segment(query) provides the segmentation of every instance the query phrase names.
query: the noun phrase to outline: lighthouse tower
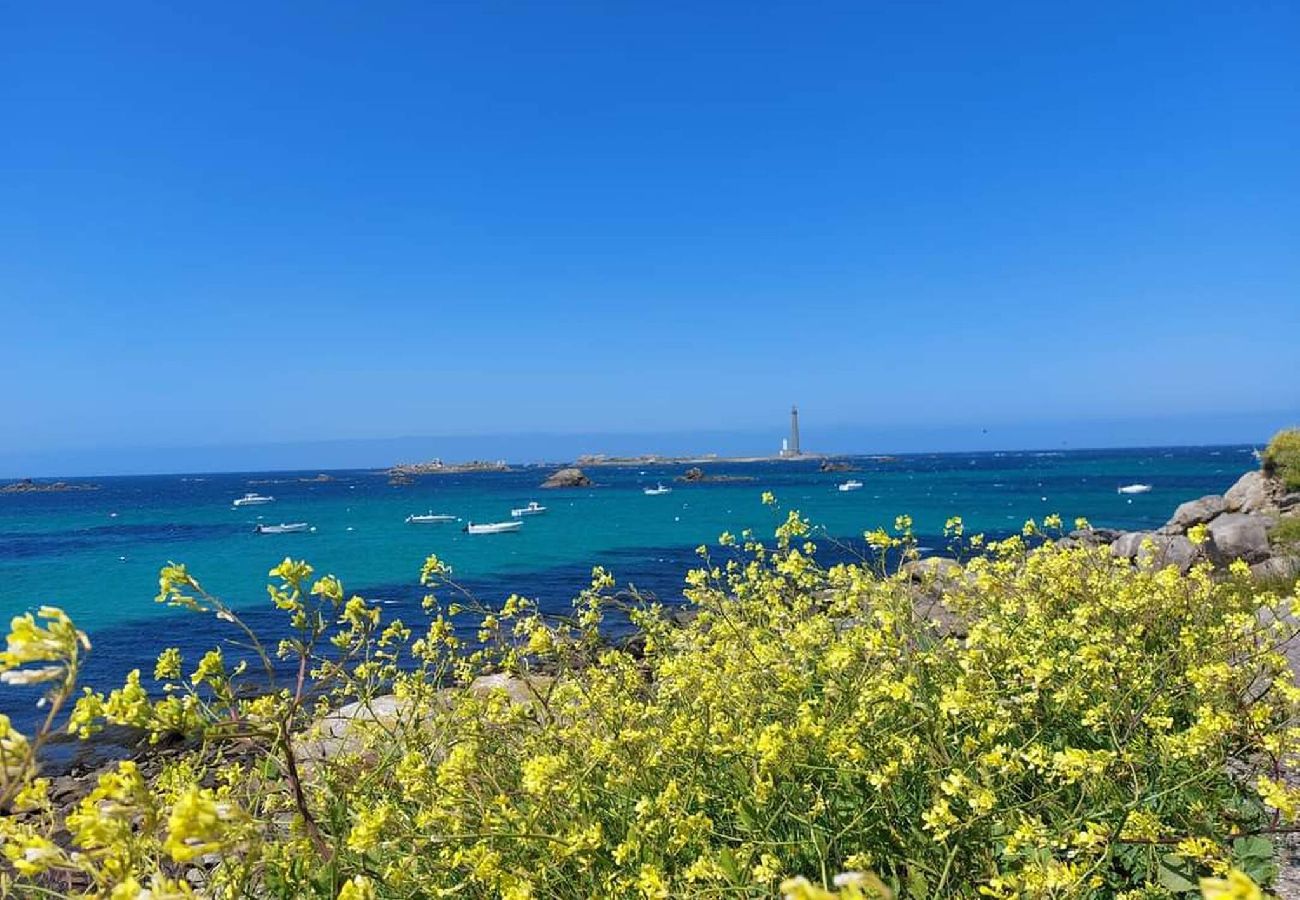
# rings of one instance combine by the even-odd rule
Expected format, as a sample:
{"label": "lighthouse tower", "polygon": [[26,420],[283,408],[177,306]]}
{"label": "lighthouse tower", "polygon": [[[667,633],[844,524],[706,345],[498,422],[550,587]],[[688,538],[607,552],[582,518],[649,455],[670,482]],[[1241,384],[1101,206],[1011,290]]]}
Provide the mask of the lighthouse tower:
{"label": "lighthouse tower", "polygon": [[782,442],[782,447],[780,455],[783,457],[797,457],[801,455],[797,406],[792,406],[791,415],[790,437]]}

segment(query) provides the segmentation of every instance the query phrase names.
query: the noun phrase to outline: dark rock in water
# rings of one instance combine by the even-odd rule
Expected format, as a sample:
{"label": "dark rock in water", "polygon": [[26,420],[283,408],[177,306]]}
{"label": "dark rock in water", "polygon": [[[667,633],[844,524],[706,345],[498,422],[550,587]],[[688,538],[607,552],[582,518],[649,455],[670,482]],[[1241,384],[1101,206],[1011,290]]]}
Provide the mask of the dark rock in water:
{"label": "dark rock in water", "polygon": [[858,471],[857,467],[846,461],[840,460],[823,460],[819,467],[819,471],[824,472],[849,472]]}
{"label": "dark rock in water", "polygon": [[1272,555],[1267,533],[1274,521],[1271,517],[1241,513],[1227,513],[1214,519],[1208,526],[1210,540],[1209,545],[1210,556],[1218,565],[1226,565],[1236,559],[1241,559],[1250,564],[1262,562]]}
{"label": "dark rock in water", "polygon": [[587,487],[593,484],[590,478],[585,475],[581,469],[573,467],[568,467],[560,470],[552,474],[540,487],[545,488],[574,488]]}
{"label": "dark rock in water", "polygon": [[94,484],[80,483],[69,483],[61,481],[53,482],[36,482],[31,479],[24,479],[0,487],[0,493],[42,493],[98,490],[99,486]]}
{"label": "dark rock in water", "polygon": [[1179,534],[1196,525],[1207,523],[1226,510],[1226,501],[1221,495],[1208,495],[1195,500],[1186,502],[1177,507],[1172,517],[1161,530],[1164,534]]}
{"label": "dark rock in water", "polygon": [[747,482],[756,480],[753,476],[732,475],[724,474],[707,474],[699,467],[692,467],[675,480],[690,483],[714,483]]}

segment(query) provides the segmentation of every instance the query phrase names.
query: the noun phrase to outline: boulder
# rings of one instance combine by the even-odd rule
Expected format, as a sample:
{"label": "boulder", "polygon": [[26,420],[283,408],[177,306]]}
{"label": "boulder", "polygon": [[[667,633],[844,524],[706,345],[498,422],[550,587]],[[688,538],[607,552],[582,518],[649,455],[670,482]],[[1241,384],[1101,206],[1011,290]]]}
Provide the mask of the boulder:
{"label": "boulder", "polygon": [[1261,562],[1272,556],[1267,532],[1275,520],[1270,517],[1243,513],[1225,513],[1211,521],[1208,526],[1210,540],[1208,547],[1211,558],[1219,565],[1225,565],[1236,559],[1241,559],[1250,564]]}
{"label": "boulder", "polygon": [[1264,580],[1300,579],[1300,557],[1288,556],[1277,556],[1255,564],[1251,566],[1251,573],[1256,578]]}
{"label": "boulder", "polygon": [[1160,531],[1166,534],[1182,534],[1195,525],[1207,523],[1225,511],[1226,505],[1224,497],[1217,495],[1208,495],[1195,500],[1186,502],[1178,506],[1171,518]]}
{"label": "boulder", "polygon": [[1274,483],[1260,471],[1251,471],[1242,476],[1224,495],[1225,507],[1228,512],[1255,513],[1275,507],[1273,495]]}
{"label": "boulder", "polygon": [[[359,730],[375,726],[390,727],[400,720],[410,717],[410,701],[393,695],[382,695],[369,700],[348,703],[331,711],[294,738],[294,746],[301,763],[308,768],[344,753],[357,753],[364,747],[364,737]],[[555,679],[542,675],[517,676],[506,674],[478,676],[465,688],[445,688],[439,692],[445,702],[450,702],[455,692],[462,690],[481,696],[502,691],[506,700],[515,705],[535,704],[539,696],[544,696]]]}
{"label": "boulder", "polygon": [[[1151,532],[1129,532],[1120,536],[1111,546],[1115,555],[1131,560],[1140,565],[1149,565],[1159,568],[1174,566],[1185,573],[1199,557],[1198,548],[1184,535],[1170,535]],[[1143,546],[1148,540],[1151,544],[1150,550]]]}
{"label": "boulder", "polygon": [[915,581],[923,581],[931,579],[942,580],[955,580],[961,576],[963,568],[959,562],[950,558],[934,556],[907,562],[902,566],[902,571]]}
{"label": "boulder", "polygon": [[560,469],[553,474],[540,486],[547,489],[560,488],[570,488],[587,487],[592,485],[591,479],[585,475],[581,469],[573,467]]}
{"label": "boulder", "polygon": [[1116,529],[1092,527],[1084,529],[1075,529],[1056,543],[1066,548],[1085,547],[1094,547],[1110,544],[1123,535],[1122,531]]}

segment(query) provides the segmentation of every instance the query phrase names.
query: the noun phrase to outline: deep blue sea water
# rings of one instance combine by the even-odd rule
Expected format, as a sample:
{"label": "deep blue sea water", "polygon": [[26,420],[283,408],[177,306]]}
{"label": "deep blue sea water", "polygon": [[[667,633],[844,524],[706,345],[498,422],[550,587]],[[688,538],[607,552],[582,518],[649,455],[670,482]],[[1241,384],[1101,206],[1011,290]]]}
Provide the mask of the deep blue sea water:
{"label": "deep blue sea water", "polygon": [[[768,536],[784,514],[761,505],[760,493],[771,489],[784,508],[798,508],[833,537],[861,541],[862,533],[908,512],[925,544],[939,547],[942,524],[949,515],[962,514],[970,531],[1017,531],[1026,518],[1057,512],[1068,520],[1084,515],[1097,525],[1132,529],[1159,525],[1185,500],[1224,490],[1256,464],[1247,446],[1042,452],[906,455],[890,460],[858,459],[853,474],[819,473],[817,461],[711,464],[706,472],[753,478],[747,482],[686,484],[673,481],[685,465],[588,469],[599,485],[588,489],[539,491],[549,468],[425,477],[408,486],[391,486],[384,474],[367,471],[331,471],[332,481],[311,481],[317,472],[94,478],[98,491],[0,495],[0,612],[7,617],[47,603],[62,606],[95,642],[86,675],[98,687],[112,686],[134,666],[149,672],[159,649],[178,644],[190,660],[230,633],[213,620],[155,605],[158,569],[169,561],[185,562],[208,588],[268,628],[275,622],[265,590],[268,570],[288,554],[341,577],[348,590],[385,603],[387,615],[420,620],[418,574],[425,556],[437,552],[485,602],[498,603],[513,591],[537,599],[547,611],[562,611],[588,580],[592,565],[606,565],[620,580],[669,600],[677,597],[697,545],[748,527]],[[520,534],[469,536],[456,525],[407,526],[405,516],[432,510],[478,521],[509,520],[509,510],[536,498],[550,511],[527,519]],[[33,692],[2,688],[0,710],[26,725],[35,717]],[[313,534],[267,535],[253,533],[256,522],[311,522]],[[234,509],[230,502],[250,490],[276,496],[272,505]],[[1150,494],[1118,495],[1119,484],[1151,483]],[[641,490],[661,481],[674,487],[672,494],[649,498]],[[835,485],[851,476],[866,483],[860,492],[838,492]]]}

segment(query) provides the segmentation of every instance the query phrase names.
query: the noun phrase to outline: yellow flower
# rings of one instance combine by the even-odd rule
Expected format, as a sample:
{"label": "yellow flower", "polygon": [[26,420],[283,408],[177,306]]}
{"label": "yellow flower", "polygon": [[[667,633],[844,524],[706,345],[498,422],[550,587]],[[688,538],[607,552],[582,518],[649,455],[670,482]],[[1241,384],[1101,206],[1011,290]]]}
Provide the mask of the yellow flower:
{"label": "yellow flower", "polygon": [[1199,884],[1204,900],[1263,900],[1263,894],[1260,888],[1249,876],[1237,869],[1231,869],[1225,878],[1201,878]]}
{"label": "yellow flower", "polygon": [[221,849],[226,841],[228,827],[235,817],[234,805],[226,801],[218,801],[211,790],[191,786],[176,800],[168,819],[168,832],[164,848],[175,862],[185,862]]}
{"label": "yellow flower", "polygon": [[344,883],[338,895],[337,900],[375,900],[377,893],[371,880],[363,875],[357,875]]}

